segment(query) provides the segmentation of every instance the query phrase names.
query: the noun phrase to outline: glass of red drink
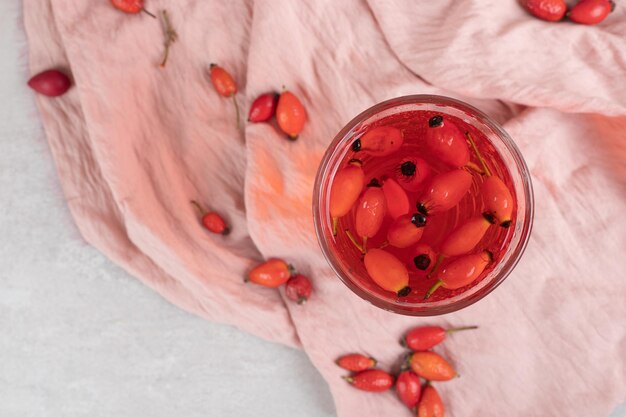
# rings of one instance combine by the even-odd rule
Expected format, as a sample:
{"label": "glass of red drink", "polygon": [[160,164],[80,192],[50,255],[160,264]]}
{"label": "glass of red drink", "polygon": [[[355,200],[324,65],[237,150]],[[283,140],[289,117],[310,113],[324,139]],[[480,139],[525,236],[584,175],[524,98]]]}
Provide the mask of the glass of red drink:
{"label": "glass of red drink", "polygon": [[380,308],[405,315],[428,316],[452,312],[474,303],[492,291],[508,276],[522,255],[530,235],[533,217],[533,193],[528,169],[517,147],[501,126],[479,110],[458,100],[435,95],[415,95],[397,98],[377,104],[356,117],[341,130],[330,145],[319,167],[314,190],[313,208],[316,233],[325,257],[340,279],[356,294]]}

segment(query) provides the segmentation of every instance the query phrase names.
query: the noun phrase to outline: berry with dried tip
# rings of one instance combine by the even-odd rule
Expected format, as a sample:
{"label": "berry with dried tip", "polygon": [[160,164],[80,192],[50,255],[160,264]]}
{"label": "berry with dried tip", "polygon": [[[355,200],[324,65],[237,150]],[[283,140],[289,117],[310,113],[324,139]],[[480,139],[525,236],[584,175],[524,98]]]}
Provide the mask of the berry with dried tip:
{"label": "berry with dried tip", "polygon": [[223,68],[216,64],[212,63],[210,65],[210,78],[213,85],[218,94],[224,97],[228,98],[232,97],[236,112],[237,127],[239,125],[239,120],[240,118],[238,105],[236,101],[235,95],[237,92],[237,85],[231,74]]}
{"label": "berry with dried tip", "polygon": [[390,245],[399,248],[406,248],[418,242],[422,237],[426,223],[426,216],[420,213],[416,213],[412,214],[408,214],[398,217],[389,227],[387,235],[387,239]]}
{"label": "berry with dried tip", "polygon": [[405,336],[401,342],[402,345],[414,351],[425,351],[430,349],[443,341],[447,335],[455,332],[474,329],[478,329],[478,326],[467,326],[445,329],[439,326],[422,326],[411,329]]}
{"label": "berry with dried tip", "polygon": [[385,217],[386,211],[386,200],[380,184],[376,180],[372,180],[360,199],[356,207],[355,220],[355,226],[357,235],[362,238],[362,247],[364,252],[368,251],[366,247],[368,238],[375,236],[379,231]]}
{"label": "berry with dried tip", "polygon": [[443,402],[439,394],[435,388],[428,382],[423,389],[422,397],[418,405],[417,410],[417,417],[444,417],[445,409]]}
{"label": "berry with dried tip", "polygon": [[576,23],[588,25],[593,25],[602,22],[615,8],[615,2],[611,0],[580,0],[570,11],[567,16],[570,20]]}
{"label": "berry with dried tip", "polygon": [[352,150],[355,152],[363,151],[373,156],[380,157],[389,155],[399,150],[403,143],[403,132],[397,128],[390,126],[379,126],[368,131],[362,136],[354,141],[352,145]]}
{"label": "berry with dried tip", "polygon": [[396,293],[400,297],[405,297],[412,291],[408,285],[409,281],[409,275],[406,266],[396,257],[387,251],[380,249],[371,249],[365,254],[364,261],[365,267],[372,280],[384,290]]}
{"label": "berry with dried tip", "polygon": [[483,272],[489,263],[493,261],[493,254],[486,250],[480,253],[468,255],[458,258],[443,267],[437,276],[438,281],[426,292],[425,299],[429,298],[439,287],[450,289],[457,289],[468,285],[477,279]]}
{"label": "berry with dried tip", "polygon": [[567,10],[567,6],[564,0],[520,0],[520,4],[531,14],[540,19],[553,22],[560,21],[564,16]]}
{"label": "berry with dried tip", "polygon": [[143,12],[154,18],[157,18],[154,14],[148,11],[144,7],[144,0],[111,0],[112,5],[117,9],[123,12],[131,14],[135,14]]}
{"label": "berry with dried tip", "polygon": [[230,228],[222,217],[217,213],[213,211],[208,211],[203,208],[199,203],[195,201],[191,201],[191,203],[196,209],[201,217],[201,221],[204,227],[209,231],[216,234],[227,235],[231,232]]}
{"label": "berry with dried tip", "polygon": [[276,288],[286,283],[294,273],[293,267],[281,259],[273,258],[258,265],[250,271],[244,281],[247,282],[249,281],[259,285],[272,288]]}
{"label": "berry with dried tip", "polygon": [[411,371],[403,371],[397,377],[395,386],[398,397],[409,409],[414,409],[417,405],[419,401],[421,392],[421,385],[419,376]]}
{"label": "berry with dried tip", "polygon": [[407,363],[411,370],[424,379],[438,381],[446,381],[454,378],[457,374],[453,367],[442,357],[436,353],[431,351],[421,351],[417,352],[413,352],[408,356]]}
{"label": "berry with dried tip", "polygon": [[286,282],[285,287],[285,293],[288,298],[296,302],[301,305],[307,301],[311,294],[313,289],[309,278],[301,274],[295,274]]}
{"label": "berry with dried tip", "polygon": [[255,99],[250,108],[248,120],[253,123],[265,122],[271,119],[275,114],[279,96],[278,93],[273,92],[260,95],[260,96]]}
{"label": "berry with dried tip", "polygon": [[483,238],[487,231],[494,221],[490,216],[480,215],[468,219],[454,230],[445,238],[440,247],[441,254],[450,257],[464,255],[472,251]]}
{"label": "berry with dried tip", "polygon": [[466,166],[470,160],[470,152],[464,134],[452,121],[445,118],[441,115],[436,115],[429,119],[425,137],[426,144],[432,153],[445,163],[455,168],[460,168]]}
{"label": "berry with dried tip", "polygon": [[406,192],[395,180],[387,178],[383,183],[382,188],[386,201],[387,212],[394,220],[401,216],[409,213],[410,209],[410,203]]}
{"label": "berry with dried tip", "polygon": [[356,388],[364,391],[373,392],[384,392],[391,388],[393,384],[393,377],[388,373],[381,370],[373,369],[360,372],[352,376],[342,377],[346,381]]}
{"label": "berry with dried tip", "polygon": [[358,160],[354,159],[350,161],[348,166],[339,170],[332,182],[331,191],[329,199],[330,212],[333,222],[333,235],[337,235],[337,229],[338,219],[348,213],[357,200],[365,184],[365,179],[362,167],[362,163]]}
{"label": "berry with dried tip", "polygon": [[71,81],[67,75],[60,71],[51,69],[42,72],[32,77],[28,82],[28,86],[32,88],[35,91],[46,96],[53,97],[59,96],[67,92],[71,85]]}
{"label": "berry with dried tip", "polygon": [[306,110],[300,101],[294,94],[289,91],[284,91],[279,98],[276,110],[276,116],[277,122],[281,130],[287,135],[290,140],[295,141],[303,129],[307,118]]}
{"label": "berry with dried tip", "polygon": [[418,201],[417,208],[419,212],[426,215],[438,213],[446,211],[457,205],[470,189],[472,182],[472,175],[464,169],[457,169],[434,176]]}
{"label": "berry with dried tip", "polygon": [[512,216],[514,205],[514,200],[509,189],[499,177],[491,176],[485,180],[481,186],[481,193],[486,213],[496,218],[501,227],[509,227],[512,222]]}
{"label": "berry with dried tip", "polygon": [[436,258],[436,254],[432,247],[426,244],[420,243],[414,248],[414,255],[413,262],[416,268],[419,270],[425,271],[434,264]]}
{"label": "berry with dried tip", "polygon": [[367,370],[373,368],[377,365],[377,361],[373,358],[360,354],[349,354],[343,356],[336,360],[336,364],[340,367],[349,371],[355,372],[359,372]]}
{"label": "berry with dried tip", "polygon": [[412,192],[418,191],[424,184],[424,181],[430,176],[431,170],[429,165],[424,159],[414,156],[410,156],[403,159],[395,170],[397,182],[406,190]]}

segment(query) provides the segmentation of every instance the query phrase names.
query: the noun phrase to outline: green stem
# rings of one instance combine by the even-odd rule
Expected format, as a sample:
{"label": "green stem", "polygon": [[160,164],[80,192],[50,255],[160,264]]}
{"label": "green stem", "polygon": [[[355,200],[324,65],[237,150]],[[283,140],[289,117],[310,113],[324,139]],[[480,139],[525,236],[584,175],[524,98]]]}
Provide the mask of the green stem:
{"label": "green stem", "polygon": [[441,280],[439,280],[429,289],[424,297],[424,299],[428,299],[439,287],[443,285],[443,281]]}
{"label": "green stem", "polygon": [[361,253],[365,254],[364,248],[359,244],[354,236],[349,230],[345,230],[345,232],[351,242],[358,248]]}
{"label": "green stem", "polygon": [[426,277],[429,279],[431,278],[438,268],[443,260],[444,260],[445,256],[440,254],[437,259],[431,270],[427,273]]}
{"label": "green stem", "polygon": [[446,333],[449,334],[460,331],[469,330],[478,329],[478,326],[463,326],[461,327],[451,328],[446,330]]}
{"label": "green stem", "polygon": [[479,160],[483,169],[487,176],[491,176],[492,174],[489,169],[485,161],[479,151],[470,133],[466,131],[466,135],[474,152]]}
{"label": "green stem", "polygon": [[332,223],[333,221],[332,228],[333,236],[337,236],[338,222],[338,217],[333,217]]}

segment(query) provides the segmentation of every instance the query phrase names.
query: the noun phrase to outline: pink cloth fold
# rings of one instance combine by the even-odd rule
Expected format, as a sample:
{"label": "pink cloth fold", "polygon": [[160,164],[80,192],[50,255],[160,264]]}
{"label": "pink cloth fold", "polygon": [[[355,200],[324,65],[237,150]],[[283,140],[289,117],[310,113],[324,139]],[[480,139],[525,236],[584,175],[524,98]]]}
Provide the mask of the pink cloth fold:
{"label": "pink cloth fold", "polygon": [[[546,23],[531,18],[513,1],[477,0],[416,3],[408,0],[288,1],[149,1],[151,11],[167,8],[179,36],[165,69],[158,68],[163,41],[160,24],[146,16],[121,14],[106,1],[79,3],[63,0],[23,1],[32,73],[51,67],[66,67],[77,84],[61,99],[38,98],[41,114],[68,204],[85,239],[176,305],[208,319],[228,323],[265,338],[304,349],[331,386],[339,416],[409,415],[392,392],[374,396],[356,391],[338,377],[343,373],[332,363],[339,354],[361,350],[377,357],[382,367],[394,368],[403,351],[396,341],[409,326],[477,324],[482,329],[452,338],[437,349],[454,361],[462,377],[439,386],[451,416],[549,416],[572,415],[605,416],[626,397],[626,258],[622,254],[626,247],[626,87],[626,10],[620,7],[598,27]],[[533,176],[536,207],[535,228],[525,256],[506,282],[482,302],[454,314],[428,319],[396,316],[373,307],[352,294],[331,272],[318,248],[313,228],[311,208],[313,182],[319,161],[336,132],[356,114],[381,100],[417,92],[455,96],[481,108],[502,123],[521,149]],[[298,142],[288,142],[269,125],[259,124],[236,128],[233,104],[215,93],[205,72],[213,61],[231,70],[240,85],[239,104],[244,111],[258,94],[286,86],[303,99],[310,119]],[[242,276],[256,262],[271,255],[285,258],[314,279],[315,294],[304,308],[285,301],[282,291],[243,285]],[[209,235],[199,226],[190,198],[222,211],[234,227],[230,238]]]}

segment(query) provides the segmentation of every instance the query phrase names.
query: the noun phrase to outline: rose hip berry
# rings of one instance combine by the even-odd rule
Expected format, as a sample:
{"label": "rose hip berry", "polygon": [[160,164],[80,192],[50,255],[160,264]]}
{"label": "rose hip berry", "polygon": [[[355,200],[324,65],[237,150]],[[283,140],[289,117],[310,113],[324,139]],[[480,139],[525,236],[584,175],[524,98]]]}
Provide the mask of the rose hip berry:
{"label": "rose hip berry", "polygon": [[363,194],[356,208],[355,219],[355,227],[358,236],[362,238],[362,248],[364,252],[367,251],[367,240],[377,234],[383,222],[386,212],[386,200],[380,184],[376,180],[372,180]]}
{"label": "rose hip berry", "polygon": [[369,275],[375,283],[385,290],[396,293],[400,297],[404,297],[408,295],[412,289],[408,286],[409,280],[409,275],[406,266],[398,258],[386,251],[381,249],[371,249],[365,254],[364,261],[365,267]]}
{"label": "rose hip berry", "polygon": [[301,305],[305,303],[311,295],[312,291],[312,286],[309,278],[301,274],[296,274],[287,281],[285,285],[285,293],[288,298],[296,302]]}
{"label": "rose hip berry", "polygon": [[413,371],[403,371],[397,377],[395,386],[398,397],[409,409],[414,409],[417,405],[419,401],[421,392],[421,385],[420,378]]}
{"label": "rose hip berry", "polygon": [[402,345],[414,351],[425,351],[430,349],[445,340],[447,335],[455,332],[479,328],[476,326],[468,326],[446,329],[439,326],[421,326],[411,329],[405,336],[401,342]]}
{"label": "rose hip berry", "polygon": [[489,176],[483,183],[481,187],[481,192],[486,214],[496,218],[501,227],[509,227],[512,222],[512,215],[514,204],[513,198],[509,189],[500,178],[493,176]]}
{"label": "rose hip berry", "polygon": [[306,110],[298,98],[292,93],[288,91],[284,91],[279,98],[276,110],[276,119],[281,130],[287,135],[290,140],[295,141],[302,130],[307,119]]}
{"label": "rose hip berry", "polygon": [[235,95],[237,92],[237,85],[231,74],[223,68],[216,64],[212,63],[210,65],[210,78],[213,85],[218,94],[224,97],[228,98],[232,97],[236,112],[237,127],[239,125],[239,120],[240,118],[238,105],[236,101]]}
{"label": "rose hip berry", "polygon": [[227,235],[230,233],[230,229],[224,219],[217,213],[213,211],[208,211],[203,208],[199,203],[195,201],[191,201],[191,203],[197,210],[200,215],[203,226],[209,231],[216,234]]}
{"label": "rose hip berry", "polygon": [[418,242],[422,237],[427,218],[422,213],[415,213],[411,215],[409,214],[398,217],[389,227],[387,235],[387,238],[390,245],[399,248],[406,248]]}
{"label": "rose hip berry", "polygon": [[422,397],[418,405],[417,410],[417,417],[444,417],[445,409],[443,402],[439,394],[435,388],[429,383],[427,383],[423,390]]}
{"label": "rose hip berry", "polygon": [[425,137],[426,143],[432,153],[445,163],[455,168],[460,168],[466,166],[470,161],[470,154],[468,146],[463,133],[453,122],[444,118],[444,116],[436,115],[429,119]]}
{"label": "rose hip berry", "polygon": [[144,7],[144,0],[111,0],[112,5],[117,9],[123,12],[131,14],[136,14],[140,12],[143,12],[156,19],[156,16],[148,11]]}
{"label": "rose hip berry", "polygon": [[422,158],[411,156],[403,159],[398,166],[395,172],[398,183],[406,190],[412,192],[418,191],[424,184],[424,181],[430,176],[431,170],[427,162]]}
{"label": "rose hip berry", "polygon": [[53,97],[63,95],[70,88],[71,84],[69,77],[60,71],[51,69],[42,72],[34,76],[28,81],[28,85],[35,91],[46,96]]}
{"label": "rose hip berry", "polygon": [[394,180],[387,178],[382,185],[382,189],[385,196],[387,212],[394,220],[401,216],[409,213],[411,207],[408,196],[403,188]]}
{"label": "rose hip berry", "polygon": [[414,255],[413,262],[416,268],[423,271],[434,265],[436,257],[437,257],[435,252],[432,247],[428,245],[423,243],[419,243],[414,250]]}
{"label": "rose hip berry", "polygon": [[349,354],[343,356],[336,360],[336,364],[342,368],[354,372],[359,372],[367,370],[373,368],[377,365],[377,361],[373,358],[360,354]]}
{"label": "rose hip berry", "polygon": [[411,370],[424,379],[436,381],[446,381],[454,378],[457,374],[453,367],[442,357],[436,353],[431,351],[422,351],[418,352],[414,352],[408,356],[408,364]]}
{"label": "rose hip berry", "polygon": [[279,95],[278,93],[267,93],[261,95],[255,99],[250,108],[248,120],[253,123],[265,122],[271,119],[275,114],[278,101]]}
{"label": "rose hip berry", "polygon": [[456,259],[445,265],[437,275],[438,279],[436,283],[427,291],[425,298],[429,298],[439,287],[450,289],[457,289],[465,286],[473,282],[480,276],[487,266],[493,259],[493,255],[486,250],[480,253],[463,256]]}
{"label": "rose hip berry", "polygon": [[340,170],[336,175],[331,188],[331,192],[329,200],[330,211],[333,221],[333,235],[337,235],[337,229],[338,219],[348,213],[357,200],[365,184],[365,179],[362,167],[362,163],[358,160],[354,159],[350,161],[348,166]]}
{"label": "rose hip berry", "polygon": [[360,372],[353,376],[343,377],[346,381],[356,388],[364,391],[373,392],[384,392],[391,388],[393,384],[393,377],[387,372],[380,370],[373,369]]}
{"label": "rose hip berry", "polygon": [[564,0],[520,0],[520,4],[530,13],[536,17],[543,20],[554,22],[561,20],[564,16],[567,10],[567,6]]}
{"label": "rose hip berry", "polygon": [[395,127],[387,126],[380,126],[367,131],[364,135],[354,141],[352,145],[352,150],[355,152],[363,151],[370,155],[377,157],[387,156],[399,150],[403,143],[403,132]]}
{"label": "rose hip berry", "polygon": [[588,25],[593,25],[601,22],[615,9],[615,2],[611,0],[580,0],[570,11],[567,16],[570,20],[576,23]]}
{"label": "rose hip berry", "polygon": [[259,285],[272,288],[276,288],[286,283],[293,274],[294,272],[293,267],[281,259],[273,258],[258,265],[249,272],[245,280],[245,283],[249,281]]}
{"label": "rose hip berry", "polygon": [[462,169],[456,169],[433,177],[433,178],[418,201],[417,207],[419,212],[426,215],[443,212],[455,207],[468,192],[472,183],[472,175],[468,172]]}

